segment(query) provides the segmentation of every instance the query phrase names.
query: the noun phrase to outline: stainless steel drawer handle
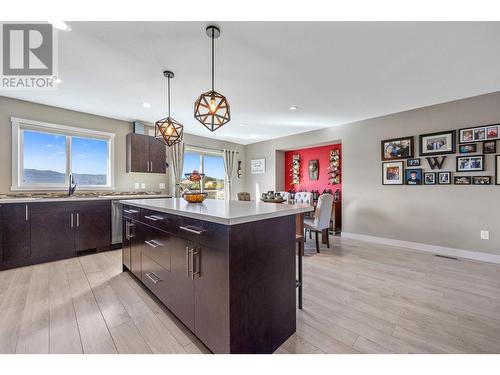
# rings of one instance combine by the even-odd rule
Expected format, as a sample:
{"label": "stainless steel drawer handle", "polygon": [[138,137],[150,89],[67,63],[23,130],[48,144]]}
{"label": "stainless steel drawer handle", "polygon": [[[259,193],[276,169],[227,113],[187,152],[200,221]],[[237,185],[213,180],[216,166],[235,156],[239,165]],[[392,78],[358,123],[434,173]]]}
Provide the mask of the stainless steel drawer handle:
{"label": "stainless steel drawer handle", "polygon": [[161,221],[165,218],[155,215],[145,215],[144,218],[154,221]]}
{"label": "stainless steel drawer handle", "polygon": [[145,276],[149,278],[154,284],[158,284],[157,283],[162,281],[160,277],[159,277],[153,272],[147,272],[149,273],[145,273]]}
{"label": "stainless steel drawer handle", "polygon": [[205,232],[204,230],[194,229],[188,226],[181,226],[178,228],[187,232],[199,235],[203,234]]}
{"label": "stainless steel drawer handle", "polygon": [[140,212],[138,210],[134,210],[125,209],[123,210],[125,213],[132,214],[136,214]]}
{"label": "stainless steel drawer handle", "polygon": [[148,240],[150,241],[145,241],[146,244],[153,248],[156,248],[161,247],[164,245],[159,242],[154,240]]}

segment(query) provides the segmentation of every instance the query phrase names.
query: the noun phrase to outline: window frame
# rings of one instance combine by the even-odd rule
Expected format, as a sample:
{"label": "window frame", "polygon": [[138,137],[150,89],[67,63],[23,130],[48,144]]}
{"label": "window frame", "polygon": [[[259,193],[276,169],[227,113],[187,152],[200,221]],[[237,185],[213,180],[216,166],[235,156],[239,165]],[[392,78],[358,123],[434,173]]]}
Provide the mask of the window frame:
{"label": "window frame", "polygon": [[[68,190],[69,176],[71,172],[71,137],[79,137],[102,140],[108,142],[108,148],[107,185],[78,185],[77,189],[94,191],[99,190],[115,190],[114,164],[115,134],[101,131],[64,125],[11,117],[12,129],[12,180],[11,191],[27,191]],[[24,158],[23,152],[24,148],[24,131],[27,130],[65,136],[66,148],[66,166],[64,184],[25,184],[22,180],[23,176]]]}
{"label": "window frame", "polygon": [[[200,158],[200,164],[199,169],[200,173],[205,173],[204,156],[214,156],[221,157],[224,163],[224,151],[220,151],[216,150],[203,148],[204,147],[190,146],[186,145],[185,149],[185,153],[192,152],[190,153],[195,153],[199,154]],[[227,195],[226,191],[227,183],[226,174],[224,170],[224,188],[219,190],[216,189],[215,191],[224,191],[224,200],[227,199],[226,195]],[[204,186],[202,183],[200,187],[201,188],[201,192],[205,192]]]}

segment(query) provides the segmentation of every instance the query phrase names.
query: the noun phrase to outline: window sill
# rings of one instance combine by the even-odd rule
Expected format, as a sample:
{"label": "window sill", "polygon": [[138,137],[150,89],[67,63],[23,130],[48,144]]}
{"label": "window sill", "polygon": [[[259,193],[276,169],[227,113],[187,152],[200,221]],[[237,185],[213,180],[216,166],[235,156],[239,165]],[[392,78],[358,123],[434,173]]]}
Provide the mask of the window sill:
{"label": "window sill", "polygon": [[[58,187],[40,186],[11,186],[10,191],[22,191],[26,192],[33,191],[67,191],[69,187],[65,186]],[[81,186],[77,185],[76,191],[114,191],[116,187],[112,186]]]}

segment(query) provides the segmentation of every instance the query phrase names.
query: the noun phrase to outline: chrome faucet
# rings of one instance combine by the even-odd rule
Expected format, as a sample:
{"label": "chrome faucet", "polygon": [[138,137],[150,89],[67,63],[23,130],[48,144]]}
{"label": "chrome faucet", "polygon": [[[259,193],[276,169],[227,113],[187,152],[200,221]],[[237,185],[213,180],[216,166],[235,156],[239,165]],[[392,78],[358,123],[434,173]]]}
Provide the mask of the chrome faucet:
{"label": "chrome faucet", "polygon": [[77,185],[77,183],[75,182],[72,174],[70,174],[69,178],[69,182],[68,195],[71,196],[73,195],[76,189]]}

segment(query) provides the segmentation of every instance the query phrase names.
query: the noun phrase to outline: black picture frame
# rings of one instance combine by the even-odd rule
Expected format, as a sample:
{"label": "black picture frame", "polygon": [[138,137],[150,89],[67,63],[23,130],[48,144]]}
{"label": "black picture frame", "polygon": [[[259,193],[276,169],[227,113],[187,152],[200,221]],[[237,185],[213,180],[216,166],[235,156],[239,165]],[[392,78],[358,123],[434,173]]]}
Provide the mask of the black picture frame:
{"label": "black picture frame", "polygon": [[[415,153],[414,148],[414,136],[408,136],[404,137],[401,137],[383,140],[381,142],[381,160],[384,161],[393,161],[403,159],[413,158]],[[399,141],[409,141],[410,149],[407,155],[394,157],[386,157],[385,152],[386,144],[389,143],[395,143]]]}
{"label": "black picture frame", "polygon": [[[404,166],[404,162],[402,161],[393,161],[391,162],[386,162],[382,163],[382,185],[387,186],[397,186],[404,185],[405,171]],[[398,165],[400,169],[401,182],[393,183],[386,183],[385,174],[385,165],[387,165],[388,164],[398,164]]]}
{"label": "black picture frame", "polygon": [[[491,140],[496,140],[500,139],[500,124],[488,124],[490,125],[474,126],[470,127],[462,128],[458,130],[458,140],[460,144],[479,142]],[[476,138],[477,133],[479,135],[478,130],[484,130],[484,138]],[[472,138],[465,139],[464,134],[466,131],[472,133]]]}
{"label": "black picture frame", "polygon": [[[437,184],[442,185],[451,185],[452,181],[452,172],[450,171],[439,171],[441,172],[437,172]],[[441,177],[442,173],[444,175],[448,175],[447,182],[441,182]]]}
{"label": "black picture frame", "polygon": [[[454,184],[457,185],[471,185],[472,183],[472,181],[471,176],[454,176]],[[467,183],[457,182],[458,181],[468,181]]]}
{"label": "black picture frame", "polygon": [[[495,140],[491,140],[493,141],[487,141],[483,142],[483,154],[495,154],[497,151],[497,141]],[[494,146],[490,148],[486,148],[488,147],[487,144],[490,144]]]}
{"label": "black picture frame", "polygon": [[406,163],[407,167],[417,167],[421,166],[421,159],[419,158],[408,158],[407,160],[406,158]]}
{"label": "black picture frame", "polygon": [[[466,144],[460,144],[458,147],[458,153],[461,154],[465,154],[476,153],[477,151],[477,143],[468,143]],[[471,147],[473,149],[469,150],[466,150],[467,147]]]}
{"label": "black picture frame", "polygon": [[495,155],[495,183],[496,185],[500,185],[500,153],[499,155]]}
{"label": "black picture frame", "polygon": [[[484,171],[485,169],[485,159],[484,155],[480,154],[480,155],[460,156],[456,156],[456,172],[477,172]],[[465,158],[480,158],[481,160],[481,168],[471,169],[460,169],[459,166],[459,160]]]}
{"label": "black picture frame", "polygon": [[[437,173],[435,172],[424,172],[423,175],[423,179],[424,185],[436,185],[437,183]],[[427,180],[427,176],[433,176],[432,178],[432,182]]]}
{"label": "black picture frame", "polygon": [[[444,131],[432,133],[423,134],[419,135],[419,156],[432,156],[439,155],[452,154],[456,153],[456,130],[450,130],[448,131]],[[434,137],[438,136],[446,136],[450,137],[451,143],[451,149],[444,151],[438,151],[440,150],[432,151],[427,151],[429,150],[424,151],[424,146],[423,148],[425,138]]]}
{"label": "black picture frame", "polygon": [[[422,185],[423,183],[423,172],[422,168],[407,168],[404,172],[404,183],[407,185],[413,186],[418,185]],[[418,174],[416,175],[420,175],[420,179],[414,180],[414,183],[409,180],[408,175],[414,172]]]}
{"label": "black picture frame", "polygon": [[[491,185],[492,183],[492,176],[472,176],[472,185],[482,185],[480,186],[487,185]],[[479,179],[487,179],[488,182],[484,183],[478,183]]]}

